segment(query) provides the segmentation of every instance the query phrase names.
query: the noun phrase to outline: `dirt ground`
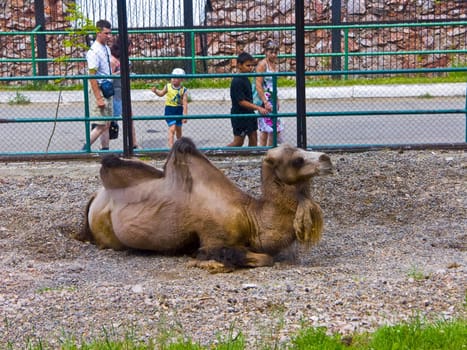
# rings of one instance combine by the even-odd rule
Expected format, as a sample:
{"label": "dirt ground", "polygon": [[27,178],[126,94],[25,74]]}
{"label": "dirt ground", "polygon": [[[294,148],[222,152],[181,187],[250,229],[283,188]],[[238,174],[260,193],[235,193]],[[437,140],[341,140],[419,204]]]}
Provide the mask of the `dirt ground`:
{"label": "dirt ground", "polygon": [[[215,342],[219,334],[227,334],[233,329],[244,333],[250,348],[259,342],[278,344],[288,341],[301,326],[324,326],[331,332],[349,333],[374,329],[382,325],[403,321],[417,315],[432,320],[466,317],[467,243],[467,163],[464,151],[384,151],[330,154],[335,167],[334,175],[316,178],[312,190],[315,200],[321,204],[325,218],[325,231],[320,244],[308,250],[298,247],[296,261],[277,262],[273,267],[240,270],[233,273],[212,275],[203,270],[187,267],[190,256],[167,257],[145,252],[100,250],[94,246],[71,239],[82,223],[84,207],[90,196],[100,186],[98,161],[61,161],[0,164],[0,318],[0,347],[24,348],[26,344],[41,341],[46,348],[55,348],[66,339],[87,340],[109,332],[118,338],[130,334],[141,341],[166,335],[187,337],[203,344]],[[260,192],[260,157],[239,157],[209,157],[240,187],[256,195]],[[161,168],[163,160],[152,160],[147,162]]]}

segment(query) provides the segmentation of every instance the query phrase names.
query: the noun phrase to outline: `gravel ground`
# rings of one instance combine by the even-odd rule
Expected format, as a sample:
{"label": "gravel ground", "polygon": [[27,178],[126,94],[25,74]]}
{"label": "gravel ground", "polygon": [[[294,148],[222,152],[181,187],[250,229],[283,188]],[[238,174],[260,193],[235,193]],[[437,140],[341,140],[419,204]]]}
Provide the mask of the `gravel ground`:
{"label": "gravel ground", "polygon": [[[98,161],[78,162],[2,163],[0,168],[0,347],[25,348],[28,341],[34,343],[40,341],[54,349],[66,338],[89,339],[110,333],[118,337],[132,333],[138,339],[145,340],[166,334],[186,336],[203,344],[215,342],[219,334],[227,336],[232,329],[244,332],[250,349],[259,344],[281,344],[303,326],[326,326],[330,332],[370,331],[383,324],[392,324],[420,315],[432,320],[466,317],[467,245],[467,214],[466,157],[464,151],[378,151],[361,153],[332,153],[331,157],[336,168],[335,175],[318,178],[314,181],[313,192],[324,211],[326,225],[321,243],[309,250],[295,249],[296,260],[278,262],[273,267],[239,270],[233,273],[212,275],[203,270],[187,267],[190,257],[167,257],[144,252],[102,250],[70,238],[81,226],[84,207],[90,195],[100,186]],[[258,196],[259,190],[259,157],[210,158],[241,187]],[[163,160],[152,160],[151,164],[161,168]]]}

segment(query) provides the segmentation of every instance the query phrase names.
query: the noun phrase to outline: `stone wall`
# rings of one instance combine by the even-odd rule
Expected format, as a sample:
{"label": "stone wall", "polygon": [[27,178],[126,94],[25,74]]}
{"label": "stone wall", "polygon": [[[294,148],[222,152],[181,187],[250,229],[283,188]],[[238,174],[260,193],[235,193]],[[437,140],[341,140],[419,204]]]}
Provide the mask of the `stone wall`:
{"label": "stone wall", "polygon": [[[393,69],[428,67],[442,67],[452,65],[466,64],[465,55],[439,54],[423,54],[423,50],[446,50],[465,49],[467,40],[467,26],[447,27],[434,27],[354,29],[349,31],[349,49],[348,68],[354,70]],[[467,20],[467,1],[460,0],[342,0],[342,23],[348,23],[404,21],[409,17],[419,22],[436,20]],[[207,26],[219,27],[232,26],[266,26],[271,25],[292,26],[295,21],[295,2],[291,0],[211,0],[213,11],[207,14]],[[212,32],[203,36],[204,45],[201,45],[201,35],[196,35],[196,48],[198,56],[204,51],[210,56],[234,56],[244,50],[256,55],[263,54],[262,44],[269,37],[275,37],[280,43],[282,55],[292,55],[295,51],[295,31],[284,31]],[[184,40],[182,33],[131,35],[132,46],[130,56],[135,57],[168,57],[184,55]],[[34,0],[4,1],[0,7],[0,30],[5,31],[31,31],[34,27]],[[0,57],[16,60],[31,57],[31,44],[29,35],[0,36]],[[329,24],[331,20],[331,0],[305,0],[305,22],[309,25]],[[65,30],[70,25],[65,19],[66,0],[45,0],[46,30]],[[331,32],[326,29],[317,29],[305,33],[305,52],[311,54],[325,54],[331,52]],[[65,35],[46,35],[48,59],[66,55],[78,58],[84,57],[82,50],[66,49],[62,46]],[[85,74],[85,64],[76,62],[68,65],[53,63],[48,64],[49,75]],[[32,75],[31,63],[2,63],[0,75],[5,76],[23,76]],[[308,71],[331,70],[331,60],[329,56],[307,57],[305,66]],[[209,72],[232,72],[236,60],[219,58],[207,61]],[[289,57],[280,59],[281,71],[295,71],[295,59]],[[412,54],[388,55],[370,55],[375,52],[390,52],[417,51]],[[171,65],[159,62],[159,69]],[[154,67],[158,63],[153,61],[147,65]],[[342,58],[342,68],[345,62]]]}
{"label": "stone wall", "polygon": [[[377,29],[349,30],[349,53],[359,53],[465,49],[467,40],[467,26],[457,27],[432,27]],[[467,2],[463,0],[342,0],[341,23],[379,23],[395,21],[407,21],[408,17],[420,22],[438,20],[467,20]],[[212,0],[213,11],[208,17],[208,24],[213,26],[232,25],[250,25],[267,24],[290,25],[295,22],[294,1],[286,0],[257,2],[227,0],[227,1]],[[262,54],[262,43],[269,37],[274,37],[280,42],[282,54],[291,54],[295,52],[295,32],[240,32],[214,33],[209,35],[208,50],[209,55],[234,55],[244,50],[253,54]],[[428,67],[444,67],[461,59],[447,54],[409,54],[394,56],[350,56],[347,64],[350,70],[401,69]],[[329,24],[331,20],[331,0],[307,0],[305,4],[305,24],[310,25]],[[320,29],[305,33],[305,52],[309,54],[331,53],[331,34],[329,30]],[[307,57],[306,62],[306,69],[310,71],[330,70],[331,64],[330,57]],[[281,59],[281,71],[295,71],[295,61],[292,59]],[[213,71],[222,72],[234,63],[230,59],[219,62],[213,67]],[[342,68],[345,62],[342,58]]]}

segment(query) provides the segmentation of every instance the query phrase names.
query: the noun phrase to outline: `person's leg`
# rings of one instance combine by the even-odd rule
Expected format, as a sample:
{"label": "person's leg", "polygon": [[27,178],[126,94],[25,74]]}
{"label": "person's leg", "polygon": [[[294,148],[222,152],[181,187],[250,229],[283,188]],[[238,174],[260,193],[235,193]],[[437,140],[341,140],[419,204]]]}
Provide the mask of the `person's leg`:
{"label": "person's leg", "polygon": [[102,130],[100,137],[101,145],[101,149],[109,149],[109,145],[110,141],[109,134],[110,122],[106,122],[105,125],[101,125],[99,126],[103,129]]}
{"label": "person's leg", "polygon": [[256,130],[251,132],[248,135],[248,146],[252,147],[256,147],[258,143],[257,136],[257,132]]}
{"label": "person's leg", "polygon": [[[110,121],[106,121],[106,122],[100,125],[102,130],[100,135],[101,149],[106,150],[108,150],[110,141],[109,134],[109,130],[111,122]],[[109,117],[113,116],[113,98],[111,97],[105,99],[105,107],[101,109],[101,115],[105,117]]]}
{"label": "person's leg", "polygon": [[135,121],[132,121],[132,136],[133,146],[132,144],[133,149],[135,149],[140,148],[140,147],[136,139],[135,125]]}
{"label": "person's leg", "polygon": [[243,146],[244,141],[245,137],[244,136],[240,136],[234,135],[234,138],[232,142],[227,145],[227,147],[239,147]]}
{"label": "person's leg", "polygon": [[180,139],[182,136],[182,127],[177,125],[175,128],[175,134],[177,139]]}
{"label": "person's leg", "polygon": [[176,126],[175,124],[171,125],[170,125],[168,129],[168,147],[171,148],[172,148],[174,141],[175,132]]}
{"label": "person's leg", "polygon": [[281,144],[283,143],[282,134],[281,132],[277,132],[277,144]]}
{"label": "person's leg", "polygon": [[[106,100],[106,106],[101,109],[98,105],[90,86],[89,91],[89,104],[90,116],[107,116],[107,114],[112,113],[112,108],[108,108],[109,101]],[[107,130],[108,135],[108,129],[110,126],[110,121],[106,129],[106,122],[102,121],[93,121],[92,124],[92,128],[90,134],[90,146]],[[85,150],[86,148],[86,143],[82,149]],[[107,149],[109,142],[107,139]],[[103,140],[105,145],[106,140]],[[112,102],[110,100],[110,105]]]}
{"label": "person's leg", "polygon": [[104,125],[98,124],[96,124],[94,128],[92,130],[90,134],[90,145],[92,145],[103,132],[104,130]]}
{"label": "person's leg", "polygon": [[274,137],[274,133],[268,133],[267,136],[267,144],[268,146],[272,146],[273,145]]}
{"label": "person's leg", "polygon": [[176,135],[176,138],[179,139],[182,137],[182,129],[183,121],[181,120],[177,120],[175,131]]}
{"label": "person's leg", "polygon": [[261,146],[265,146],[267,145],[268,137],[268,133],[264,132],[260,132],[259,145]]}
{"label": "person's leg", "polygon": [[[108,134],[108,130],[110,126],[110,121],[109,123],[101,124],[95,124],[95,126],[92,130],[90,134],[90,144],[92,145],[97,139],[98,138],[104,135],[104,131],[107,131],[107,134]],[[108,138],[109,140],[108,135],[107,136],[107,148],[109,143]],[[102,139],[101,137],[101,141],[102,143]]]}

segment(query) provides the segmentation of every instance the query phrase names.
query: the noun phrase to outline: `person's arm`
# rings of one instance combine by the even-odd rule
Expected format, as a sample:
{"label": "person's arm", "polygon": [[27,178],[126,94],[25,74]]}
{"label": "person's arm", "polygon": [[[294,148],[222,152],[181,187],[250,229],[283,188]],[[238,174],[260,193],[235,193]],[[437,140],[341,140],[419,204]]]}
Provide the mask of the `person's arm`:
{"label": "person's arm", "polygon": [[112,56],[110,58],[111,70],[112,74],[118,73],[119,75],[120,69],[120,62],[116,57]]}
{"label": "person's arm", "polygon": [[182,100],[183,110],[183,115],[187,115],[188,113],[188,95],[187,90],[186,88],[183,94]]}
{"label": "person's arm", "polygon": [[253,111],[257,110],[260,114],[265,115],[269,113],[268,109],[265,108],[261,106],[259,106],[253,103],[246,100],[240,100],[239,103],[240,106],[244,108],[249,109]]}
{"label": "person's arm", "polygon": [[[267,99],[264,93],[263,84],[264,80],[264,76],[257,76],[255,80],[256,89],[258,96],[261,100],[266,109],[270,112],[272,111],[272,104]],[[266,70],[266,66],[264,60],[263,60],[257,65],[256,70],[256,72],[260,73],[264,73]]]}
{"label": "person's arm", "polygon": [[[187,89],[185,89],[183,95],[182,99],[183,111],[183,115],[187,115],[188,113],[188,96]],[[182,122],[185,123],[187,122],[187,119],[183,119]]]}
{"label": "person's arm", "polygon": [[[97,106],[100,108],[104,108],[105,106],[105,102],[100,89],[97,79],[90,79],[89,82],[91,85],[91,89],[95,97]],[[89,75],[96,75],[97,71],[94,69],[90,69],[89,71]]]}
{"label": "person's arm", "polygon": [[157,95],[157,96],[162,97],[167,93],[168,89],[167,88],[167,84],[166,86],[165,84],[163,89],[158,89],[155,87],[154,87],[150,90]]}

